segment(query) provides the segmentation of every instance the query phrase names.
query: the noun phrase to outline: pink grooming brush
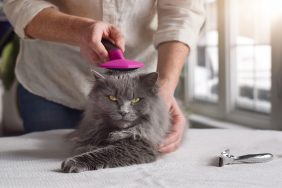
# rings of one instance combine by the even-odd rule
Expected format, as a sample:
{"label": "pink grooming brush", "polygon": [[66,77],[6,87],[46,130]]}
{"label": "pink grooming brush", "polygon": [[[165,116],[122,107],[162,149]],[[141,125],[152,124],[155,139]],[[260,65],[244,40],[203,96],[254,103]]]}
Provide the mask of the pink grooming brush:
{"label": "pink grooming brush", "polygon": [[102,38],[102,42],[108,52],[109,56],[109,61],[106,62],[100,65],[100,67],[112,70],[123,71],[129,71],[134,70],[139,68],[144,67],[144,65],[143,63],[131,60],[125,59],[123,52],[112,43],[110,41],[103,39]]}

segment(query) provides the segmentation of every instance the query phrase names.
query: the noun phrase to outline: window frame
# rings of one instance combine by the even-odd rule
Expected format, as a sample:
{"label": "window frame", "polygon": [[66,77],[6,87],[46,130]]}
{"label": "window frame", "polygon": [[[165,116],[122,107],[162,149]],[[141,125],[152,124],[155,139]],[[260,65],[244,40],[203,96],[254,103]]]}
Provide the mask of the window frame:
{"label": "window frame", "polygon": [[271,35],[271,41],[272,49],[271,54],[272,60],[271,75],[272,73],[271,86],[271,101],[272,105],[271,122],[271,128],[276,129],[282,130],[282,57],[281,53],[282,49],[282,39],[281,35],[282,25],[282,13],[281,10],[279,15],[275,15],[278,17],[273,18],[272,24]]}
{"label": "window frame", "polygon": [[[218,102],[214,103],[206,101],[195,100],[193,95],[194,71],[196,64],[196,50],[191,53],[188,61],[188,65],[184,66],[185,86],[184,100],[190,110],[194,113],[203,115],[214,118],[239,124],[254,128],[265,129],[282,129],[282,77],[282,57],[279,52],[282,51],[282,38],[280,38],[279,33],[282,29],[282,24],[276,24],[278,23],[282,23],[282,16],[280,16],[272,26],[271,31],[271,54],[272,58],[271,63],[271,73],[272,77],[271,84],[271,95],[272,93],[271,102],[271,113],[268,115],[262,113],[243,110],[236,108],[236,87],[231,87],[236,85],[236,77],[233,75],[237,73],[231,70],[236,70],[235,64],[231,57],[232,55],[230,48],[231,35],[229,22],[230,18],[230,0],[217,0],[217,5],[218,41],[218,59],[219,63],[218,72],[219,79]],[[281,91],[278,92],[278,86],[280,86]]]}

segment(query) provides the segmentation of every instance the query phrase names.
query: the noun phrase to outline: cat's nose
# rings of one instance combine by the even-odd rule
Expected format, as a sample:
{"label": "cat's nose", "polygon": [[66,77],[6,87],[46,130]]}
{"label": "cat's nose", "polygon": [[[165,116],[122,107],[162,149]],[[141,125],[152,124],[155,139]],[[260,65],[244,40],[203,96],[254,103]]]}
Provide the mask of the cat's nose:
{"label": "cat's nose", "polygon": [[125,116],[128,112],[124,111],[121,111],[119,112],[121,116]]}

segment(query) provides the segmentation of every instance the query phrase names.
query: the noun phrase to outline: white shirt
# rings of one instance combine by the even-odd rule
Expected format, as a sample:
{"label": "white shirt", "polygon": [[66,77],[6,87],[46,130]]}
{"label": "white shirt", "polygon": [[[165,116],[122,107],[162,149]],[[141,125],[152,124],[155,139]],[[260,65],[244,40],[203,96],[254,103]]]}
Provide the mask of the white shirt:
{"label": "white shirt", "polygon": [[21,38],[21,45],[16,67],[16,75],[18,80],[26,89],[35,94],[43,97],[51,101],[76,109],[83,109],[89,92],[91,87],[92,76],[90,70],[90,65],[80,55],[78,47],[68,45],[59,43],[28,39],[24,32],[26,25],[43,9],[49,7],[54,7],[65,13],[78,16],[86,17],[114,24],[119,27],[125,36],[126,44],[126,58],[140,61],[145,63],[145,68],[141,71],[148,72],[155,71],[157,63],[157,52],[155,49],[160,43],[170,41],[179,41],[184,43],[193,48],[197,40],[197,37],[204,20],[204,9],[202,0],[85,0],[81,1],[77,0],[4,0],[4,10],[15,31]]}

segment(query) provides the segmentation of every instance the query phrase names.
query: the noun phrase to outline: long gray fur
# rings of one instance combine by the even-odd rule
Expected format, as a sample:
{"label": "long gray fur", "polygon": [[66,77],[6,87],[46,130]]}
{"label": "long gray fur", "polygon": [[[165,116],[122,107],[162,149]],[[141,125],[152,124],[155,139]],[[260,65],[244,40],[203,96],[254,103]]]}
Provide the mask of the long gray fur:
{"label": "long gray fur", "polygon": [[[99,74],[95,74],[95,84],[89,95],[89,100],[82,120],[77,130],[71,133],[69,137],[76,145],[76,151],[78,154],[73,157],[67,159],[63,162],[61,167],[63,171],[68,173],[99,169],[125,166],[152,162],[156,160],[158,153],[157,147],[164,138],[170,129],[170,123],[169,114],[165,105],[158,94],[158,86],[157,84],[158,74],[154,72],[147,74],[139,74],[135,73],[123,74],[116,73],[104,75]],[[133,105],[129,101],[136,97],[141,98],[140,102]],[[119,99],[115,102],[108,100],[109,95],[115,96]],[[127,115],[122,116],[122,113]]]}

